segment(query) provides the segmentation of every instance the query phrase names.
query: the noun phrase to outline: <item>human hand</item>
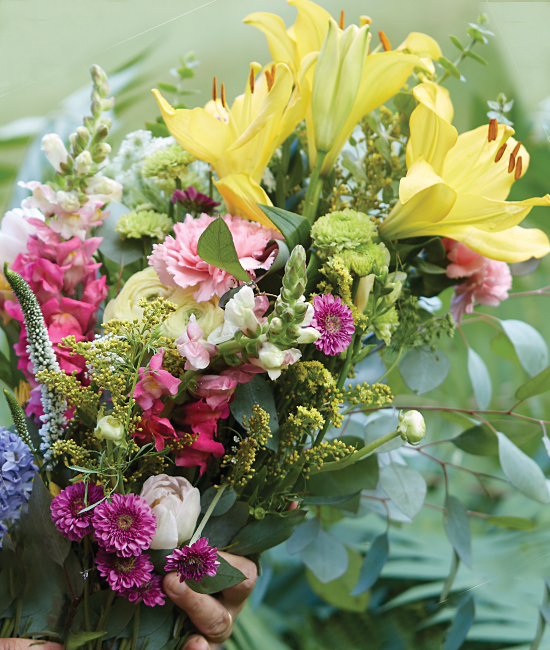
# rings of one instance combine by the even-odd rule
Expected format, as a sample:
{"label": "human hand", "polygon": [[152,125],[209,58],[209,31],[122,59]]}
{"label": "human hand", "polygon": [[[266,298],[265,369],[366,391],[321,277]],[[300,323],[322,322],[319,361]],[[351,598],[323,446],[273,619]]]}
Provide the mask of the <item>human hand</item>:
{"label": "human hand", "polygon": [[[246,600],[253,590],[256,582],[257,573],[255,564],[246,558],[221,552],[219,554],[228,562],[238,569],[246,576],[246,580],[237,585],[222,591],[218,597],[196,593],[186,586],[185,582],[181,583],[175,573],[170,573],[164,578],[163,587],[168,597],[178,606],[187,613],[191,621],[203,636],[194,635],[189,638],[181,650],[217,650],[220,646],[231,634],[233,623],[237,616],[244,606]],[[16,648],[0,649],[1,650],[27,650]],[[45,650],[58,650],[53,648]]]}
{"label": "human hand", "polygon": [[44,642],[35,639],[13,638],[9,638],[5,639],[0,639],[0,650],[64,650],[63,646],[60,644],[52,642]]}

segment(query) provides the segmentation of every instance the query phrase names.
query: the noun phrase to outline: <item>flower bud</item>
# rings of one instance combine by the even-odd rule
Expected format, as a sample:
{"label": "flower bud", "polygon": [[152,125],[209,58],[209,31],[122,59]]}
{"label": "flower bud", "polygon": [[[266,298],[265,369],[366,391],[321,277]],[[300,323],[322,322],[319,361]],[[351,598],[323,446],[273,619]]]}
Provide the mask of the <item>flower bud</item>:
{"label": "flower bud", "polygon": [[58,173],[61,172],[61,164],[67,164],[68,153],[59,135],[55,134],[47,134],[42,138],[41,147],[49,161]]}
{"label": "flower bud", "polygon": [[75,164],[75,170],[78,176],[82,176],[87,174],[90,170],[93,162],[91,155],[89,151],[84,151],[76,157]]}
{"label": "flower bud", "polygon": [[108,415],[99,420],[95,429],[94,432],[95,437],[101,440],[109,440],[117,442],[122,446],[126,446],[124,426],[118,418]]}
{"label": "flower bud", "polygon": [[99,163],[103,161],[111,151],[111,146],[106,143],[100,143],[95,149],[93,157],[94,162]]}
{"label": "flower bud", "polygon": [[417,410],[410,410],[404,413],[400,411],[399,418],[399,423],[397,430],[404,441],[412,445],[418,445],[425,436],[426,428],[425,422],[423,417]]}

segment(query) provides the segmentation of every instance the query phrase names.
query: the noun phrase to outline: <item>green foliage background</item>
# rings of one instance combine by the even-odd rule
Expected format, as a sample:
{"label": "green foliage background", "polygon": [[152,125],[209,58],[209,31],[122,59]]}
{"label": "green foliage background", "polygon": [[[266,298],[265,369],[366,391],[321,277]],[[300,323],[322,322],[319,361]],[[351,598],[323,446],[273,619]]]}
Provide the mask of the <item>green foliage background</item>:
{"label": "green foliage background", "polygon": [[[444,534],[439,511],[425,507],[412,525],[393,525],[390,530],[390,559],[370,596],[369,608],[359,612],[341,611],[319,598],[309,586],[302,563],[279,548],[268,554],[258,588],[238,623],[227,650],[271,650],[440,649],[455,608],[472,592],[476,599],[476,620],[463,647],[470,650],[506,648],[527,649],[534,635],[544,588],[543,577],[550,576],[549,534],[550,516],[548,510],[505,488],[488,496],[472,478],[461,472],[450,473],[451,492],[472,510],[532,518],[538,524],[533,531],[506,531],[473,519],[474,570],[460,569],[448,607],[438,607],[438,596],[450,566],[451,550]],[[240,22],[251,11],[274,11],[291,24],[295,11],[281,0],[148,1],[136,0],[21,0],[2,3],[0,114],[0,207],[3,211],[12,205],[15,178],[27,168],[35,134],[80,116],[81,99],[89,95],[88,70],[92,62],[103,66],[109,75],[121,70],[112,142],[114,150],[124,134],[156,116],[158,110],[149,90],[159,82],[173,82],[168,70],[188,51],[194,50],[201,64],[190,86],[201,92],[188,98],[190,107],[206,103],[214,74],[226,84],[228,98],[241,92],[251,59],[265,62],[270,58],[263,35]],[[460,132],[487,122],[485,102],[503,92],[515,100],[512,116],[518,136],[532,154],[529,172],[514,188],[512,199],[545,194],[550,187],[550,152],[548,144],[550,113],[543,101],[550,96],[550,48],[544,27],[550,17],[550,4],[523,2],[456,2],[449,0],[391,0],[367,4],[353,0],[323,0],[319,3],[336,16],[344,8],[348,22],[365,13],[372,17],[375,31],[382,28],[395,46],[411,31],[424,31],[436,38],[449,58],[455,58],[448,34],[462,37],[468,24],[483,10],[496,36],[481,54],[490,62],[487,68],[468,60],[461,69],[469,82],[447,81],[455,107],[455,123]],[[474,409],[475,401],[467,370],[465,341],[458,335],[441,345],[451,359],[452,371],[439,388],[418,398],[406,388],[396,369],[389,378],[398,405],[438,405]],[[492,408],[500,410],[513,406],[515,390],[529,378],[518,363],[499,356],[488,343],[498,332],[482,321],[463,328],[469,345],[484,358],[493,382]],[[521,318],[539,330],[550,341],[549,296],[528,296],[509,300],[497,309],[481,310],[502,318]],[[374,514],[358,519],[345,519],[335,523],[333,532],[363,554],[384,525]],[[444,498],[440,468],[428,460],[417,465],[429,483],[427,503],[441,507]],[[450,438],[465,428],[436,414],[426,416],[429,441]],[[530,276],[515,278],[514,292],[531,291],[548,284],[550,263],[548,259]],[[548,393],[528,400],[517,412],[537,418],[550,419]],[[523,446],[548,473],[550,464],[538,430]],[[467,457],[467,464],[478,471],[495,472],[498,466],[491,457]],[[467,455],[452,445],[437,446],[439,457],[460,464]],[[550,232],[548,210],[537,208],[530,214],[529,223]],[[2,410],[0,422],[8,424],[7,410]]]}

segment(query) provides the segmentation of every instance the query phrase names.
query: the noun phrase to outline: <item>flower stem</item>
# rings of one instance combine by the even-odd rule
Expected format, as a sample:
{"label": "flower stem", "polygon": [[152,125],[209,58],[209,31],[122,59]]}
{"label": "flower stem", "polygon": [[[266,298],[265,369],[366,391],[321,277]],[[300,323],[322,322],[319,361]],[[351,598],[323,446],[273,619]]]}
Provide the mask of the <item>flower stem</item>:
{"label": "flower stem", "polygon": [[140,609],[138,605],[135,613],[134,620],[134,627],[132,641],[131,650],[135,650],[136,649],[139,631],[140,617]]}
{"label": "flower stem", "polygon": [[[546,620],[542,613],[539,613],[539,617],[535,639],[533,641],[529,649],[530,650],[538,650],[544,634],[546,626]],[[550,591],[548,586],[545,582],[545,587],[543,603],[543,607],[545,608],[548,606],[550,599]]]}
{"label": "flower stem", "polygon": [[216,506],[228,484],[226,483],[220,486],[213,500],[209,506],[208,509],[199,526],[196,530],[191,539],[189,545],[195,543],[199,538],[204,528]]}
{"label": "flower stem", "polygon": [[315,218],[324,180],[324,177],[321,176],[321,171],[327,152],[318,151],[305,198],[305,204],[303,216],[309,220],[312,225],[315,221]]}

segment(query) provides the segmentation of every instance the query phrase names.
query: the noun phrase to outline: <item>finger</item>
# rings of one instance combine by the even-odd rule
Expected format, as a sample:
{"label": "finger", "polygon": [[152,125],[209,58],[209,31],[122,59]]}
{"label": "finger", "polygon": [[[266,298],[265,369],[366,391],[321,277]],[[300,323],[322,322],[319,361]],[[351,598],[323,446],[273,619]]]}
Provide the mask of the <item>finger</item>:
{"label": "finger", "polygon": [[220,602],[227,607],[234,617],[241,609],[245,601],[254,589],[257,578],[257,569],[255,564],[246,558],[222,552],[218,554],[245,575],[246,579],[242,582],[221,592],[220,598]]}
{"label": "finger", "polygon": [[[229,612],[217,599],[205,594],[199,594],[191,590],[185,583],[181,583],[175,573],[170,573],[164,578],[163,587],[168,597],[179,607],[186,612],[198,631],[210,639],[214,639],[220,643],[228,637],[231,631],[231,618]],[[202,650],[200,644],[196,650]]]}
{"label": "finger", "polygon": [[204,637],[196,636],[191,636],[187,641],[181,650],[210,650],[210,646]]}
{"label": "finger", "polygon": [[[9,638],[7,639],[0,639],[0,650],[30,650],[55,650],[65,650],[61,644],[50,642],[42,642],[32,639]],[[33,644],[31,648],[29,647]]]}

